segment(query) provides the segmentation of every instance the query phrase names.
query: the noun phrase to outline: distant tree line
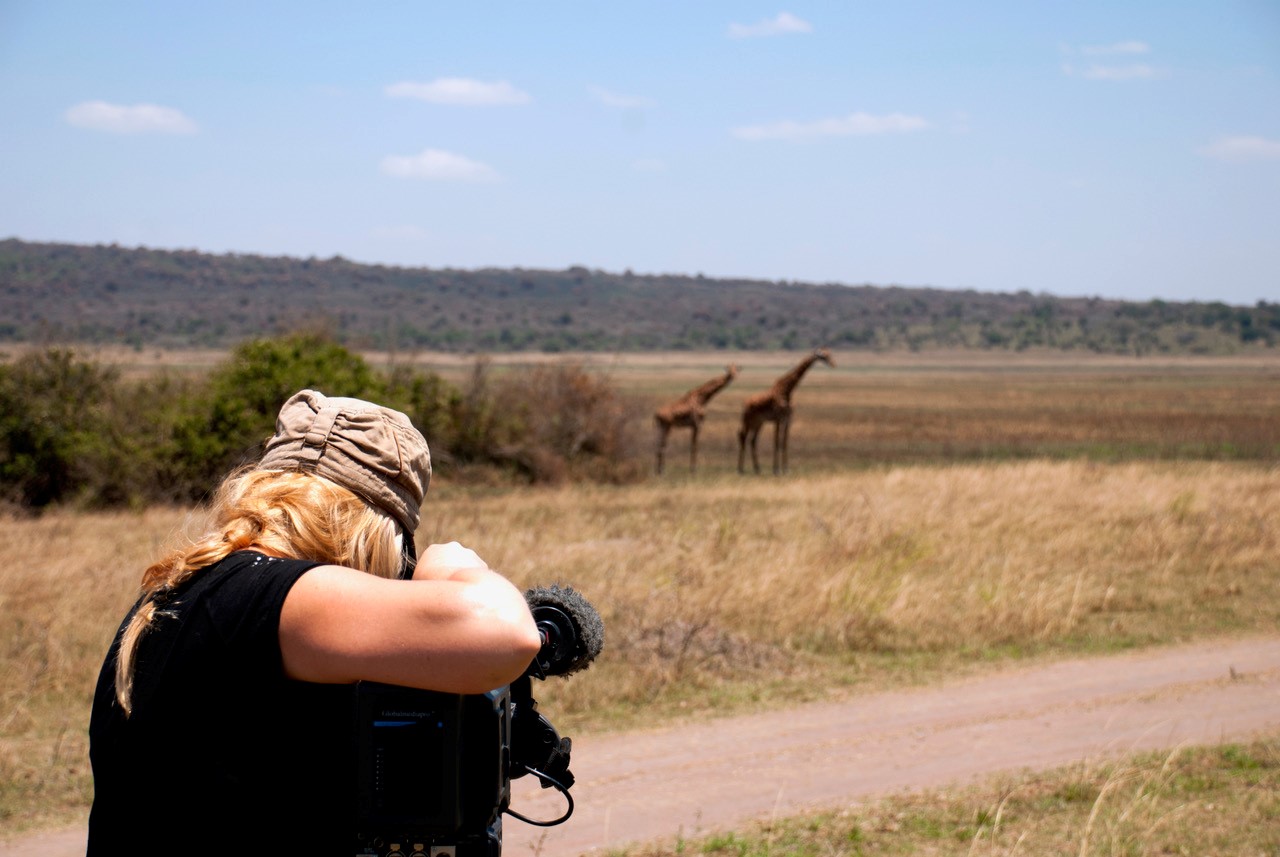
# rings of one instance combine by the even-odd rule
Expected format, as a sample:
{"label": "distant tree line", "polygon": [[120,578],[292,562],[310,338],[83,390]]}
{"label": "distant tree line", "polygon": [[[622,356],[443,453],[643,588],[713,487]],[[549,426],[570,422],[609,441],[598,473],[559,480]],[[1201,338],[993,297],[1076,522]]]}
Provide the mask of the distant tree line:
{"label": "distant tree line", "polygon": [[634,435],[638,405],[619,395],[607,381],[573,364],[528,369],[515,376],[495,378],[482,358],[477,360],[468,383],[456,387],[434,373],[404,369],[376,372],[362,358],[322,334],[296,333],[281,338],[246,341],[205,378],[160,374],[137,380],[122,379],[117,372],[62,348],[39,349],[0,367],[0,503],[33,511],[56,504],[96,507],[201,502],[227,471],[260,455],[262,441],[271,435],[280,405],[295,391],[309,387],[331,395],[364,398],[404,410],[429,439],[435,472],[467,479],[502,478],[543,484],[571,479],[622,482],[640,478],[647,462]]}
{"label": "distant tree line", "polygon": [[1098,298],[1062,298],[1024,291],[1002,294],[936,289],[617,273],[573,267],[564,270],[502,269],[455,270],[358,264],[337,256],[324,260],[27,242],[0,240],[0,342],[122,344],[138,347],[230,347],[249,338],[277,335],[306,326],[325,328],[336,341],[356,350],[433,350],[462,353],[693,350],[801,350],[817,347],[877,350],[956,348],[998,350],[1042,348],[1124,354],[1220,354],[1275,347],[1280,338],[1280,302],[1238,307],[1218,302],[1132,302]]}

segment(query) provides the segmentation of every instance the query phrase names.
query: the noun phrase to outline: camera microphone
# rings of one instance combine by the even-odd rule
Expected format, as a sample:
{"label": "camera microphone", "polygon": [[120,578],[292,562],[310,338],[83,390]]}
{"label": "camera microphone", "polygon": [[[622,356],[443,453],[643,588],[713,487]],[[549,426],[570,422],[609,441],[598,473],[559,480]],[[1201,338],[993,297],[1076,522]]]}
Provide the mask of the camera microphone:
{"label": "camera microphone", "polygon": [[582,595],[570,587],[551,586],[528,589],[525,596],[542,639],[542,646],[528,669],[528,675],[541,679],[554,675],[567,675],[587,668],[602,650],[604,641],[604,625],[599,613]]}

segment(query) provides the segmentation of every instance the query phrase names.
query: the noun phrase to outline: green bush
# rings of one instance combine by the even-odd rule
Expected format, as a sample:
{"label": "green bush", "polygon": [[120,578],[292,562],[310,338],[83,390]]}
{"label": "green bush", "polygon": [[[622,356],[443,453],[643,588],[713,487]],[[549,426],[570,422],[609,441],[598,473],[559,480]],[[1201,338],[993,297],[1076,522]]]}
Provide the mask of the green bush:
{"label": "green bush", "polygon": [[642,407],[621,397],[608,382],[572,365],[536,368],[494,380],[487,359],[478,359],[469,382],[460,390],[435,374],[401,367],[379,374],[362,358],[321,334],[299,333],[278,339],[246,341],[205,378],[161,374],[123,383],[114,372],[58,348],[34,353],[0,369],[0,501],[35,510],[56,503],[107,506],[202,501],[228,471],[260,454],[262,443],[271,435],[280,405],[301,388],[377,401],[404,411],[429,440],[435,471],[464,479],[505,474],[531,482],[555,482],[570,479],[617,482],[638,479],[646,471],[635,430],[645,422]]}
{"label": "green bush", "polygon": [[9,502],[36,509],[94,491],[94,483],[111,470],[115,438],[112,423],[106,414],[117,378],[114,373],[82,360],[69,350],[53,349],[27,354],[8,366],[0,366],[0,493]]}
{"label": "green bush", "polygon": [[287,397],[302,389],[313,389],[330,396],[348,396],[382,402],[388,387],[363,358],[320,333],[298,333],[279,339],[255,339],[237,346],[228,361],[212,373],[204,390],[186,398],[173,427],[173,475],[182,485],[173,493],[197,500],[227,471],[258,456],[263,442],[273,434],[276,414]]}

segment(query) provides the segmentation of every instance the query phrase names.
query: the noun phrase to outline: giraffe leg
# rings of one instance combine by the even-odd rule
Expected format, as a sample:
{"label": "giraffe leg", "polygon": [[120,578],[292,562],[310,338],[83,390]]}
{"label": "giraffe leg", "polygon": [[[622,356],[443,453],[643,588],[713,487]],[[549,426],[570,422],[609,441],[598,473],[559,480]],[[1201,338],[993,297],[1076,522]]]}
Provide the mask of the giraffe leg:
{"label": "giraffe leg", "polygon": [[780,456],[781,472],[784,474],[788,472],[788,458],[789,440],[790,418],[788,417],[779,423],[779,430],[781,434],[780,441]]}
{"label": "giraffe leg", "polygon": [[761,428],[758,426],[752,430],[750,439],[751,451],[754,473],[760,474],[760,467],[758,457],[758,441]]}
{"label": "giraffe leg", "polygon": [[699,427],[696,422],[692,427],[692,432],[690,458],[690,473],[696,472],[697,458],[697,448],[699,431]]}
{"label": "giraffe leg", "polygon": [[780,463],[781,447],[783,435],[783,421],[779,420],[774,423],[773,442],[773,475],[779,475],[780,471]]}
{"label": "giraffe leg", "polygon": [[741,474],[745,473],[745,457],[747,434],[747,429],[744,427],[739,430],[738,435],[739,444],[738,471]]}

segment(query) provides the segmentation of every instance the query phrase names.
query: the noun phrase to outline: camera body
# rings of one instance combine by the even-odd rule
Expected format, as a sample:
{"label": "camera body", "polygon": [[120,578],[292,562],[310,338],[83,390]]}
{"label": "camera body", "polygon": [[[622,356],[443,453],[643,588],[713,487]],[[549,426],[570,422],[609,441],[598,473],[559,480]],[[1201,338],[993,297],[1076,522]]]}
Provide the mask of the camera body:
{"label": "camera body", "polygon": [[[571,745],[540,712],[532,695],[532,680],[569,674],[586,668],[603,649],[604,626],[594,607],[572,588],[555,585],[527,590],[525,595],[543,644],[523,674],[510,684],[484,694],[458,695],[362,681],[356,688],[355,752],[358,769],[358,798],[354,855],[358,857],[501,857],[503,814],[539,826],[552,826],[568,819],[574,808],[569,791],[575,779],[569,769]],[[555,787],[566,800],[566,811],[558,819],[531,820],[511,808],[511,779],[533,774],[544,788]]]}
{"label": "camera body", "polygon": [[357,689],[356,746],[358,786],[357,827],[354,854],[367,857],[498,857],[501,850],[501,815],[510,805],[512,706],[510,686],[479,695],[459,695],[363,682]]}

